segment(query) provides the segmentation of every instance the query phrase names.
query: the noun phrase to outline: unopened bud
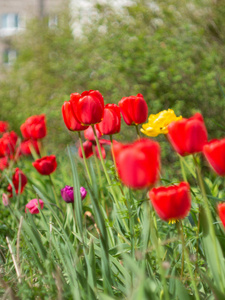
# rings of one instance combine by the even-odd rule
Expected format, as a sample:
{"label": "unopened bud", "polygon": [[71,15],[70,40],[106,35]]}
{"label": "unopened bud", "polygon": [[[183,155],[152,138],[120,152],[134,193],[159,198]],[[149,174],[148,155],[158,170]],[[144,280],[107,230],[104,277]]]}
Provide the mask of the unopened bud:
{"label": "unopened bud", "polygon": [[6,207],[10,205],[9,199],[7,195],[8,194],[3,193],[2,196],[2,201],[4,206]]}

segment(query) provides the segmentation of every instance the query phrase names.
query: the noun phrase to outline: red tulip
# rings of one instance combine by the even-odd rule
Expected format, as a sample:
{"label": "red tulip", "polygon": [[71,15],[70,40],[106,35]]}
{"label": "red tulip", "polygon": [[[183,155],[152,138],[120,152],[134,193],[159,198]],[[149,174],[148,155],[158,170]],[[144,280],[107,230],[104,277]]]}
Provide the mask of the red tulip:
{"label": "red tulip", "polygon": [[[96,142],[93,130],[91,126],[90,126],[84,131],[84,135],[85,139],[89,140],[90,141],[95,144],[96,144]],[[98,130],[97,125],[93,125],[95,126],[96,134],[99,140],[101,137],[101,132]]]}
{"label": "red tulip", "polygon": [[[83,144],[84,151],[85,153],[85,157],[87,158],[91,157],[94,153],[93,151],[93,147],[95,147],[95,152],[98,158],[100,159],[99,151],[98,150],[97,146],[96,146],[90,141],[85,141]],[[107,158],[106,157],[106,154],[105,150],[101,145],[101,150],[103,159]],[[81,152],[81,147],[79,147],[78,152],[78,153],[81,158],[83,158],[82,151]]]}
{"label": "red tulip", "polygon": [[124,97],[119,101],[119,105],[123,118],[127,125],[134,125],[141,124],[145,122],[146,122],[148,115],[148,109],[146,101],[144,99],[142,94],[137,94],[137,96]]}
{"label": "red tulip", "polygon": [[8,122],[2,121],[0,121],[0,133],[3,133],[7,131],[9,126],[8,127]]}
{"label": "red tulip", "polygon": [[11,132],[3,134],[2,138],[0,138],[0,156],[10,156],[14,154],[18,137],[16,133],[13,131],[11,131]]}
{"label": "red tulip", "polygon": [[0,159],[0,170],[2,171],[8,167],[9,166],[8,162],[8,158],[7,157],[3,157],[1,158]]}
{"label": "red tulip", "polygon": [[40,154],[39,148],[38,146],[38,142],[35,140],[30,139],[28,140],[22,141],[20,145],[20,148],[21,154],[26,155],[31,155],[31,149],[33,148],[38,155]]}
{"label": "red tulip", "polygon": [[62,106],[62,113],[65,125],[66,125],[69,130],[74,131],[80,131],[84,130],[88,128],[88,126],[84,126],[76,120],[74,113],[72,108],[71,101],[65,101],[63,105]]}
{"label": "red tulip", "polygon": [[219,203],[217,207],[220,219],[222,221],[224,228],[225,226],[225,203],[221,203],[220,205]]}
{"label": "red tulip", "polygon": [[129,187],[138,189],[147,187],[153,184],[157,181],[160,164],[160,148],[158,143],[148,139],[141,139],[131,144],[123,144],[115,142],[113,144],[113,149],[115,157],[118,173],[123,183]]}
{"label": "red tulip", "polygon": [[106,104],[104,108],[104,116],[102,122],[101,122],[98,124],[97,125],[98,130],[100,131],[102,135],[110,135],[115,134],[120,132],[121,122],[120,108],[115,104]]}
{"label": "red tulip", "polygon": [[[25,210],[26,214],[27,212],[27,208],[31,214],[38,214],[39,212],[39,207],[40,205],[40,207],[42,210],[44,206],[44,202],[40,199],[32,199],[32,201],[31,199],[27,205],[26,203]],[[39,204],[38,206],[38,202]]]}
{"label": "red tulip", "polygon": [[24,139],[29,139],[31,138],[37,140],[37,139],[41,139],[45,137],[47,133],[46,126],[45,116],[43,113],[42,115],[38,115],[32,116],[27,119],[24,124],[22,124],[20,128],[21,130],[22,136],[23,134]]}
{"label": "red tulip", "polygon": [[33,165],[40,174],[45,175],[49,175],[55,171],[57,166],[56,157],[55,155],[49,155],[51,156],[47,156],[40,158],[42,159],[37,159],[36,161],[32,163]]}
{"label": "red tulip", "polygon": [[184,119],[170,123],[168,127],[168,136],[169,140],[176,152],[183,156],[203,151],[203,147],[207,142],[207,132],[202,115],[200,113],[196,113],[194,116],[188,119]]}
{"label": "red tulip", "polygon": [[[27,178],[25,174],[18,168],[16,168],[12,178],[12,182],[14,186],[16,194],[21,194],[23,191],[27,183]],[[7,190],[10,193],[9,197],[12,197],[13,195],[12,188],[11,184],[9,184]]]}
{"label": "red tulip", "polygon": [[166,221],[172,221],[181,219],[185,218],[188,214],[190,210],[191,206],[191,202],[190,189],[188,182],[182,182],[178,185],[175,185],[167,187],[154,188],[149,192],[149,196],[151,200],[153,206],[160,218]]}
{"label": "red tulip", "polygon": [[77,93],[75,93],[71,94],[71,99],[70,99],[73,109],[74,114],[78,122],[79,122],[84,125],[89,125],[98,123],[102,121],[103,117],[104,105],[104,101],[103,97],[99,91],[89,90],[91,91],[84,91],[81,95]]}
{"label": "red tulip", "polygon": [[216,140],[216,139],[211,141],[203,147],[203,152],[207,160],[216,173],[221,176],[225,176],[225,138],[221,140]]}

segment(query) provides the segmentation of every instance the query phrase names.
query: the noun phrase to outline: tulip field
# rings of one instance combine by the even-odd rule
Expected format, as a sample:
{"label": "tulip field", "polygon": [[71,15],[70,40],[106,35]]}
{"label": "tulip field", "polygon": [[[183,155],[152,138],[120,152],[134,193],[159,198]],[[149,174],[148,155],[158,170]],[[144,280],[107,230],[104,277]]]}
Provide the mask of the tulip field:
{"label": "tulip field", "polygon": [[[178,116],[171,108],[151,115],[143,95],[123,97],[117,104],[105,104],[103,96],[97,89],[80,93],[71,93],[69,101],[62,102],[62,115],[65,125],[65,132],[69,130],[71,134],[71,144],[65,146],[65,151],[61,155],[50,152],[45,144],[45,136],[52,133],[48,130],[48,116],[37,111],[37,115],[29,116],[20,127],[20,133],[11,131],[7,120],[0,121],[0,179],[1,183],[0,226],[0,299],[50,299],[103,300],[124,299],[135,300],[162,299],[169,300],[214,299],[225,300],[225,178],[225,139],[209,139],[203,115],[198,112],[191,116]],[[167,166],[162,162],[161,155],[163,148],[157,137],[162,134],[171,149],[176,155],[180,170],[176,172],[172,165]],[[116,135],[129,126],[132,132],[132,142],[118,140]]]}

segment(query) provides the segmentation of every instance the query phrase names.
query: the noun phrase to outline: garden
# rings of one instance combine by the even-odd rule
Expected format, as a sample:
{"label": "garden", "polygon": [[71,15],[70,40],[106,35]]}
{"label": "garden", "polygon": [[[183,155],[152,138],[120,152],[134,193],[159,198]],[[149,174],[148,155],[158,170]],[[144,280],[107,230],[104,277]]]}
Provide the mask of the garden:
{"label": "garden", "polygon": [[[177,116],[171,108],[148,116],[148,106],[142,94],[122,98],[118,104],[104,104],[104,99],[101,93],[95,89],[81,93],[71,93],[69,101],[65,101],[62,106],[62,116],[67,129],[79,137],[79,148],[68,146],[66,158],[67,162],[58,160],[54,154],[46,155],[43,140],[47,133],[45,114],[31,116],[20,126],[22,141],[14,131],[9,131],[9,123],[0,121],[2,135],[0,139],[1,161],[2,202],[4,207],[1,218],[1,283],[7,295],[14,299],[18,297],[25,299],[215,299],[224,299],[225,274],[224,261],[224,244],[225,204],[219,201],[224,197],[223,189],[225,170],[225,139],[214,139],[209,141],[202,114],[198,113],[188,118]],[[177,154],[183,178],[182,182],[175,179],[171,182],[163,176],[164,172],[160,157],[160,144],[151,138],[163,133]],[[116,142],[116,135],[121,131],[121,115],[126,125],[132,127],[134,140],[128,143]],[[203,159],[206,160],[214,173],[214,178],[208,171],[205,179],[201,168]]]}
{"label": "garden", "polygon": [[224,27],[225,4],[221,1],[195,1],[162,0],[150,5],[148,0],[135,0],[132,4],[119,11],[109,5],[96,5],[96,12],[83,28],[83,34],[75,39],[71,27],[71,18],[69,8],[62,10],[57,27],[48,28],[46,20],[32,20],[25,31],[13,43],[20,54],[11,69],[6,70],[0,81],[0,299],[10,299],[147,300],[225,299],[225,126],[224,117],[225,97],[224,48],[225,44]]}

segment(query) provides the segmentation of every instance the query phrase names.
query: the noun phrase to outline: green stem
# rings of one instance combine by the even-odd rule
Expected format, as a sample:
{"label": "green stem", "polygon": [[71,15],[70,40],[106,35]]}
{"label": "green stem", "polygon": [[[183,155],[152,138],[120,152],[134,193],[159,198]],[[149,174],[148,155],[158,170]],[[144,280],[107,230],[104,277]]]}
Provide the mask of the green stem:
{"label": "green stem", "polygon": [[88,166],[86,157],[82,141],[81,136],[81,134],[79,130],[78,132],[79,140],[82,154],[84,163],[88,176],[89,179],[91,184],[92,184],[92,180]]}
{"label": "green stem", "polygon": [[[104,172],[109,186],[113,197],[117,207],[120,211],[120,206],[116,195],[115,194],[114,189],[113,189],[111,180],[107,172],[106,168],[102,154],[100,145],[96,132],[94,125],[91,125],[93,130],[97,146],[99,154],[99,155]],[[129,231],[127,224],[123,218],[123,223],[127,231],[128,229]]]}
{"label": "green stem", "polygon": [[101,197],[104,201],[102,202],[105,202],[105,198],[104,196],[103,189],[102,191],[103,185],[102,180],[101,173],[99,165],[99,160],[98,160],[95,148],[94,146],[93,148],[95,163],[97,170],[99,181],[100,183]]}
{"label": "green stem", "polygon": [[[193,159],[195,164],[198,181],[203,198],[205,211],[206,211],[206,215],[208,219],[209,229],[209,231],[213,241],[213,245],[215,253],[216,258],[216,262],[218,267],[220,278],[222,278],[222,273],[220,261],[218,251],[217,244],[217,240],[214,227],[213,226],[213,220],[212,216],[208,202],[208,200],[205,189],[203,181],[201,174],[201,169],[200,171],[199,165],[195,156],[193,154]],[[220,283],[222,291],[224,291],[224,287]]]}
{"label": "green stem", "polygon": [[141,137],[140,138],[140,133],[139,129],[138,124],[135,124],[135,126],[138,138],[140,139]]}
{"label": "green stem", "polygon": [[165,293],[165,298],[166,300],[170,300],[167,284],[166,278],[165,271],[163,268],[162,261],[163,263],[162,256],[162,247],[160,244],[160,239],[158,238],[158,234],[157,221],[154,213],[152,210],[152,216],[150,219],[151,227],[154,231],[152,235],[153,242],[155,246],[156,252],[156,256],[159,267],[159,271],[162,279],[163,285],[163,290]]}
{"label": "green stem", "polygon": [[110,135],[111,149],[111,151],[113,159],[114,167],[116,172],[116,176],[118,177],[116,165],[115,157],[113,147],[113,140],[112,135]]}
{"label": "green stem", "polygon": [[57,206],[59,207],[59,203],[57,195],[55,190],[54,183],[53,183],[51,175],[49,175],[50,183],[51,181],[52,190],[54,195],[55,201]]}
{"label": "green stem", "polygon": [[178,155],[179,156],[180,164],[182,172],[182,174],[184,181],[188,182],[187,181],[187,179],[184,167],[183,160],[184,158],[182,156]]}
{"label": "green stem", "polygon": [[181,223],[177,223],[177,226],[178,232],[180,236],[182,243],[182,251],[184,251],[184,254],[188,269],[189,275],[190,275],[192,284],[194,289],[196,300],[200,300],[200,299],[196,283],[193,273],[190,260],[189,255],[187,248],[185,244],[185,241],[183,231],[182,221],[179,222]]}

